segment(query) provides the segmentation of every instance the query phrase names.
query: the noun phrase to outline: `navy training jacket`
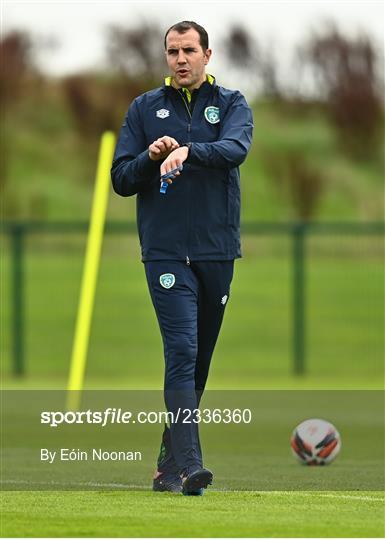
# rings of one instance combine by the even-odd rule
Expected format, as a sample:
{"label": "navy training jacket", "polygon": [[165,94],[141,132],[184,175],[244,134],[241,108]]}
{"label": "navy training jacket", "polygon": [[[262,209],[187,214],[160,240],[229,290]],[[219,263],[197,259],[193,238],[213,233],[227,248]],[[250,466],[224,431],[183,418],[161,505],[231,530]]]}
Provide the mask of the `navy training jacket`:
{"label": "navy training jacket", "polygon": [[[241,257],[240,240],[240,184],[239,165],[245,160],[251,144],[253,124],[252,113],[242,93],[216,86],[214,78],[212,83],[206,81],[200,87],[192,114],[181,92],[169,85],[144,93],[133,101],[126,115],[116,147],[111,172],[112,181],[115,192],[122,196],[137,195],[137,221],[143,261],[160,260],[182,260],[188,261],[209,260],[228,260]],[[189,155],[183,166],[183,171],[168,187],[166,194],[160,194],[160,166],[162,161],[152,161],[149,157],[148,146],[157,139],[166,135],[173,137],[181,144],[191,142]]]}

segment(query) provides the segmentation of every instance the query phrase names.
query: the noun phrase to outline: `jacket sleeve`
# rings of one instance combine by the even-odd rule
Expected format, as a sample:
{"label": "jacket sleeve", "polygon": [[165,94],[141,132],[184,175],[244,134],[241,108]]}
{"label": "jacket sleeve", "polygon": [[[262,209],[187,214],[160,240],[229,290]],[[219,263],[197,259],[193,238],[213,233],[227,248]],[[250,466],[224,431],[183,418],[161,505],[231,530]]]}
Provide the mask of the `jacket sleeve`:
{"label": "jacket sleeve", "polygon": [[148,184],[154,178],[154,174],[159,166],[157,162],[150,159],[140,116],[137,100],[135,100],[128,110],[121,128],[120,133],[116,147],[111,170],[111,176],[113,187],[115,192],[122,196],[130,196],[136,194]]}
{"label": "jacket sleeve", "polygon": [[189,153],[188,162],[194,164],[220,168],[233,168],[239,166],[245,159],[249,150],[252,141],[253,119],[251,110],[242,94],[238,93],[233,102],[230,106],[223,120],[221,120],[221,127],[218,141],[207,143],[203,143],[193,142]]}

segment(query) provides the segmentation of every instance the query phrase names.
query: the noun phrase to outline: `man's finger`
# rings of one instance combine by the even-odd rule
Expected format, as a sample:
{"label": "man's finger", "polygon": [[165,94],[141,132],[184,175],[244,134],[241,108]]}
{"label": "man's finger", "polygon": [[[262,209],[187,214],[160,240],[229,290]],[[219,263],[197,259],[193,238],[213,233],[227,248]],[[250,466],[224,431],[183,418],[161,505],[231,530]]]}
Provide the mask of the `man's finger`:
{"label": "man's finger", "polygon": [[[179,168],[183,166],[183,163],[181,159],[178,158],[174,161],[176,161],[176,165],[175,167],[179,169]],[[179,175],[180,175],[180,171],[178,170],[176,174]]]}
{"label": "man's finger", "polygon": [[[170,170],[177,169],[182,163],[180,159],[178,158],[174,158],[169,162],[170,164]],[[176,171],[175,174],[175,175],[179,175],[180,173],[180,171]]]}
{"label": "man's finger", "polygon": [[157,148],[159,148],[162,153],[168,150],[167,149],[167,148],[164,142],[162,141],[157,141],[153,144],[155,144]]}
{"label": "man's finger", "polygon": [[179,147],[179,143],[173,137],[165,136],[160,139],[161,140],[168,143],[166,144],[170,144],[170,146]]}
{"label": "man's finger", "polygon": [[166,164],[165,169],[167,174],[168,173],[173,169],[173,168],[171,160],[170,162],[169,160]]}
{"label": "man's finger", "polygon": [[159,147],[159,145],[157,141],[153,142],[150,146],[153,148],[154,148],[158,149]]}
{"label": "man's finger", "polygon": [[168,173],[172,170],[173,166],[172,168],[170,161],[166,160],[167,161],[164,161],[160,169],[160,172],[161,176]]}
{"label": "man's finger", "polygon": [[168,137],[164,137],[160,138],[157,141],[156,140],[157,144],[164,146],[164,148],[170,148],[172,144]]}
{"label": "man's finger", "polygon": [[[171,159],[173,160],[168,160],[163,163],[160,169],[160,173],[162,177],[170,173],[171,172],[173,176],[170,179],[180,175],[179,167],[183,168],[182,161],[179,159]],[[169,180],[166,178],[162,178],[162,180],[167,182]]]}
{"label": "man's finger", "polygon": [[161,140],[161,141],[168,150],[172,148],[173,146],[173,142],[170,137],[166,137],[162,139]]}

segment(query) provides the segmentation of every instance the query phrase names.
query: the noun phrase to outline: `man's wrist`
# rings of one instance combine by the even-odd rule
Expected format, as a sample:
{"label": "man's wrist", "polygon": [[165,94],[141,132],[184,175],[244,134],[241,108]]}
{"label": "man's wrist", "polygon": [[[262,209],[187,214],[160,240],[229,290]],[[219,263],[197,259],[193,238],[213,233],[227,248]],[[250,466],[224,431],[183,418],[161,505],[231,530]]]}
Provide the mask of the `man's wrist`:
{"label": "man's wrist", "polygon": [[179,146],[182,147],[186,147],[188,151],[187,154],[186,160],[188,160],[188,158],[189,158],[192,145],[192,143],[190,142],[185,142],[187,143],[183,143]]}
{"label": "man's wrist", "polygon": [[183,143],[179,146],[182,147],[186,147],[188,148],[188,152],[189,154],[192,144],[191,142],[185,142],[187,143]]}

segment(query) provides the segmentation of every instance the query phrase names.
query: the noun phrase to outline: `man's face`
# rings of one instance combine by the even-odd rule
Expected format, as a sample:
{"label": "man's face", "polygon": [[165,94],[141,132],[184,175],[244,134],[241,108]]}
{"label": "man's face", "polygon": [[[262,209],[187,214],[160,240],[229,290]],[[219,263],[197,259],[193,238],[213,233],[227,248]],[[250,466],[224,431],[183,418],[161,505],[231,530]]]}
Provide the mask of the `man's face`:
{"label": "man's face", "polygon": [[198,32],[192,28],[182,34],[175,31],[170,31],[167,37],[166,57],[170,73],[178,86],[187,88],[191,90],[199,86],[205,79],[205,67],[208,63],[212,52],[209,48],[204,52],[200,43],[200,37]]}

